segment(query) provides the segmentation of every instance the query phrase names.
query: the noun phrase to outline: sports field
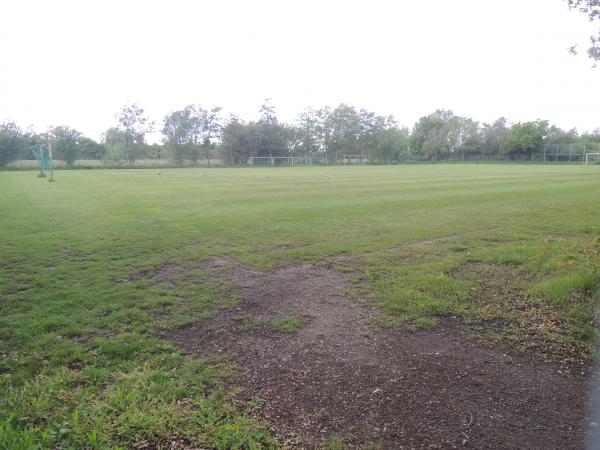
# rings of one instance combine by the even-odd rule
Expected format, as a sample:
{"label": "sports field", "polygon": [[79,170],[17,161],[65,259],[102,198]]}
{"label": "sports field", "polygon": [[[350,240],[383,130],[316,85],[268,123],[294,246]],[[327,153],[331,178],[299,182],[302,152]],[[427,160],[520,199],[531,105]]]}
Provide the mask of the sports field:
{"label": "sports field", "polygon": [[55,184],[36,176],[35,172],[0,171],[0,448],[249,448],[306,447],[413,448],[460,445],[482,448],[576,448],[582,445],[588,372],[596,337],[595,311],[600,272],[600,166],[480,164],[437,165],[57,171]]}

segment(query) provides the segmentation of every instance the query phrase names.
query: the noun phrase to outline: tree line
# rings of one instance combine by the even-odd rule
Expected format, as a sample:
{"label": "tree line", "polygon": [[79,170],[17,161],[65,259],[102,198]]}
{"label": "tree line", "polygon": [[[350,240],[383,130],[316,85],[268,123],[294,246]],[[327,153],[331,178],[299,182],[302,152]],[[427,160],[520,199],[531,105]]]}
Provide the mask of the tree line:
{"label": "tree line", "polygon": [[[206,108],[199,105],[189,105],[180,110],[167,114],[159,124],[152,122],[142,108],[136,104],[126,105],[115,115],[116,124],[104,133],[100,142],[85,136],[77,130],[67,126],[52,127],[42,133],[22,129],[11,120],[0,124],[0,165],[4,167],[16,159],[32,159],[32,148],[51,142],[55,158],[72,165],[78,160],[101,159],[110,164],[134,164],[139,159],[171,159],[175,165],[208,163],[217,158],[226,164],[246,164],[251,157],[313,156],[330,163],[340,162],[345,155],[364,155],[372,162],[392,163],[413,160],[440,160],[502,157],[512,159],[529,159],[545,145],[576,145],[597,149],[600,145],[600,127],[590,133],[578,133],[577,129],[563,130],[543,119],[512,124],[502,117],[491,123],[484,123],[441,109],[420,118],[411,129],[399,125],[393,116],[382,116],[370,111],[343,104],[336,107],[306,108],[293,124],[279,121],[274,107],[268,98],[258,109],[258,119],[246,122],[233,114],[225,116],[221,107]],[[162,143],[149,145],[145,140],[152,131],[161,131]]]}

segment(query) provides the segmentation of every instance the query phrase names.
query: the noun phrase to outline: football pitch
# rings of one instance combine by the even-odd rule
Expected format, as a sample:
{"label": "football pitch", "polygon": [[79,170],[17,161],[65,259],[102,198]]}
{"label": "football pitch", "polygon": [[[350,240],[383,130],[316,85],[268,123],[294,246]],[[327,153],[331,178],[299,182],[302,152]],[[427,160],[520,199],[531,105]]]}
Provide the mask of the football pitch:
{"label": "football pitch", "polygon": [[0,171],[0,448],[382,448],[469,445],[480,448],[577,448],[583,441],[586,392],[597,333],[596,312],[600,274],[600,165],[421,164],[396,166],[79,170],[55,171],[55,184],[26,171]]}

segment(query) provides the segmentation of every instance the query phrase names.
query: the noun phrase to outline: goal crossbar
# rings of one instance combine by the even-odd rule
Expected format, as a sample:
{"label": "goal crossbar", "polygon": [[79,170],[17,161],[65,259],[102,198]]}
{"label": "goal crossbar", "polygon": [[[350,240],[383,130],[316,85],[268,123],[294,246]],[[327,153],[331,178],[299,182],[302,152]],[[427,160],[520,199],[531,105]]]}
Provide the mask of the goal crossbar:
{"label": "goal crossbar", "polygon": [[586,153],[585,156],[585,164],[587,165],[589,162],[589,156],[597,156],[599,161],[600,159],[600,153],[598,152],[594,153]]}
{"label": "goal crossbar", "polygon": [[319,157],[309,156],[298,156],[282,157],[278,156],[274,157],[264,156],[259,157],[249,157],[248,162],[249,166],[254,166],[255,164],[268,165],[274,166],[283,163],[283,164],[298,165],[296,164],[312,165],[313,162],[317,162],[321,159]]}
{"label": "goal crossbar", "polygon": [[367,155],[362,154],[364,155],[343,155],[343,163],[346,164],[352,161],[354,161],[358,160],[359,163],[365,161],[366,163],[368,159]]}

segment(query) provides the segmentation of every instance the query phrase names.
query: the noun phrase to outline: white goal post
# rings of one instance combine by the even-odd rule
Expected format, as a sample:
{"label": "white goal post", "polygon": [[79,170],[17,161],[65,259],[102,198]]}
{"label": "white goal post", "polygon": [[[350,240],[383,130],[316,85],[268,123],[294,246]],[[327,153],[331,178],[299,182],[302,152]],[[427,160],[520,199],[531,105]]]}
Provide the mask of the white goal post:
{"label": "white goal post", "polygon": [[597,157],[596,161],[600,162],[600,153],[586,153],[585,156],[585,164],[587,165],[590,161],[590,156],[595,156]]}
{"label": "white goal post", "polygon": [[249,157],[248,162],[249,166],[271,166],[292,165],[290,166],[299,165],[310,165],[320,162],[320,157],[308,156],[280,157],[268,157],[265,156],[261,157]]}
{"label": "white goal post", "polygon": [[368,162],[367,155],[344,155],[343,158],[343,163],[345,164],[358,163]]}

